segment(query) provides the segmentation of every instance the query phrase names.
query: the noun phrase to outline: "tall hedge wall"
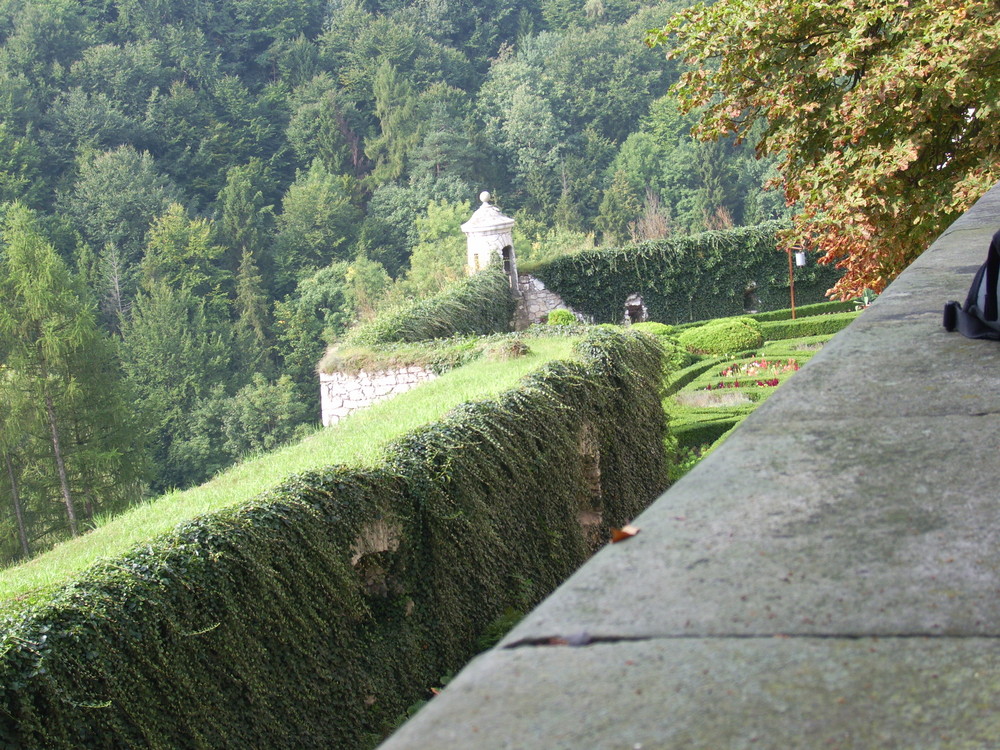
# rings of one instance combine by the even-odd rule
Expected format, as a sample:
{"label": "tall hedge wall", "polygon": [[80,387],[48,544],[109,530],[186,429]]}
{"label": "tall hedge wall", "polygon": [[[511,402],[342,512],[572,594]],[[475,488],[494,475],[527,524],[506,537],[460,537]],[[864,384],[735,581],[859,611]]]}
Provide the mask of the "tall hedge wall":
{"label": "tall hedge wall", "polygon": [[[661,355],[652,337],[598,330],[582,343],[582,361],[553,362],[495,400],[468,404],[392,445],[382,466],[366,471],[336,467],[296,477],[247,504],[195,520],[121,558],[100,563],[44,603],[7,621],[0,651],[0,744],[6,747],[71,748],[352,748],[370,744],[428,688],[468,660],[475,637],[507,608],[531,607],[579,565],[609,528],[629,520],[665,487],[664,417],[658,401]],[[582,510],[599,523],[588,532],[577,519]]]}
{"label": "tall hedge wall", "polygon": [[510,330],[515,305],[510,286],[510,280],[498,264],[451,285],[437,295],[379,315],[375,320],[352,330],[345,338],[345,343],[352,345],[374,346],[398,342],[412,342],[461,335],[486,335]]}
{"label": "tall hedge wall", "polygon": [[[589,250],[521,269],[538,278],[576,311],[593,316],[597,322],[621,323],[625,313],[625,301],[632,293],[641,295],[651,320],[672,324],[743,314],[746,309],[746,295],[752,288],[756,297],[755,310],[764,311],[790,307],[787,254],[776,250],[775,232],[782,226],[778,221],[760,225],[641,243],[616,250]],[[796,304],[819,303],[842,274],[836,267],[812,265],[795,269]]]}

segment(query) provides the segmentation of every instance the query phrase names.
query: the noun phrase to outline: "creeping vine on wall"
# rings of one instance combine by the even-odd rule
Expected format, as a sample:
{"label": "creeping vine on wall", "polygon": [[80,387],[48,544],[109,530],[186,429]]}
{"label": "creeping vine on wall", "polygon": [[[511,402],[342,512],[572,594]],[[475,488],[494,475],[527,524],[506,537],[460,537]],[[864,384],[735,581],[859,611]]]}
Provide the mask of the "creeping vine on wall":
{"label": "creeping vine on wall", "polygon": [[371,322],[353,329],[345,338],[346,345],[375,346],[398,342],[411,342],[462,335],[485,335],[509,330],[514,311],[514,301],[510,287],[510,280],[498,264],[488,269],[453,284],[434,296],[382,314]]}
{"label": "creeping vine on wall", "polygon": [[[626,300],[635,293],[641,296],[650,320],[674,324],[742,314],[749,310],[766,311],[789,307],[790,302],[787,254],[776,250],[775,232],[783,226],[779,221],[759,225],[645,242],[614,250],[589,250],[530,266],[522,266],[522,271],[534,275],[576,311],[591,316],[599,322],[619,323],[624,317]],[[811,265],[794,270],[796,301],[800,304],[820,302],[842,274],[836,267]]]}
{"label": "creeping vine on wall", "polygon": [[597,329],[580,344],[580,361],[554,361],[496,399],[466,404],[390,446],[381,466],[368,470],[335,467],[300,475],[248,503],[199,518],[121,557],[98,564],[45,601],[8,618],[0,642],[0,746],[57,748],[126,747],[354,748],[368,745],[443,675],[457,670],[469,657],[477,636],[509,608],[526,609],[548,593],[588,556],[593,528],[580,526],[579,510],[598,511],[603,531],[632,519],[666,485],[665,422],[659,399],[662,353],[652,337]]}

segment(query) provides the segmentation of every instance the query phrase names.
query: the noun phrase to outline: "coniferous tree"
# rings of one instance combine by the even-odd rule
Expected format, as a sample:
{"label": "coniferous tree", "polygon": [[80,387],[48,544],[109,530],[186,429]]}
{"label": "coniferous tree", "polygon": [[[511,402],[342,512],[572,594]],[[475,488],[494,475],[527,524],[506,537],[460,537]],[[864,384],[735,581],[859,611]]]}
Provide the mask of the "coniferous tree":
{"label": "coniferous tree", "polygon": [[406,170],[408,153],[420,142],[422,134],[421,129],[415,126],[417,99],[409,82],[388,59],[384,59],[378,69],[373,86],[375,102],[375,114],[380,124],[380,134],[366,140],[365,155],[376,164],[370,178],[372,184],[377,185],[400,178]]}
{"label": "coniferous tree", "polygon": [[199,402],[216,393],[216,386],[224,387],[231,375],[231,351],[228,332],[214,325],[205,301],[188,288],[175,288],[162,281],[150,283],[137,297],[131,319],[123,326],[121,351],[124,371],[150,435],[154,469],[153,488],[157,490],[188,485],[206,478],[212,471],[204,456],[196,457],[184,447],[190,439],[190,419]]}
{"label": "coniferous tree", "polygon": [[21,403],[31,406],[20,414],[26,433],[37,436],[43,427],[47,444],[49,486],[57,487],[66,515],[66,525],[73,536],[78,534],[81,520],[78,505],[79,494],[85,495],[89,516],[107,494],[103,480],[118,473],[124,484],[142,475],[134,434],[128,434],[129,417],[125,412],[108,344],[96,325],[94,307],[84,296],[81,284],[71,277],[68,268],[38,230],[33,213],[18,203],[9,209],[3,225],[4,258],[0,278],[0,294],[6,303],[0,311],[0,339],[7,378],[5,385],[18,389]]}
{"label": "coniferous tree", "polygon": [[218,241],[226,246],[226,267],[233,271],[239,267],[246,252],[250,252],[258,269],[264,270],[270,267],[269,247],[274,233],[274,213],[264,194],[271,191],[271,180],[264,163],[258,159],[252,159],[248,164],[230,168],[227,174],[226,185],[219,194],[218,201],[221,207],[221,220],[218,226]]}
{"label": "coniferous tree", "polygon": [[258,373],[268,378],[273,374],[272,341],[270,318],[268,311],[267,298],[263,290],[262,278],[254,261],[253,253],[247,248],[244,252],[236,278],[236,296],[234,302],[236,321],[234,331],[235,358],[240,364],[240,370],[246,373]]}

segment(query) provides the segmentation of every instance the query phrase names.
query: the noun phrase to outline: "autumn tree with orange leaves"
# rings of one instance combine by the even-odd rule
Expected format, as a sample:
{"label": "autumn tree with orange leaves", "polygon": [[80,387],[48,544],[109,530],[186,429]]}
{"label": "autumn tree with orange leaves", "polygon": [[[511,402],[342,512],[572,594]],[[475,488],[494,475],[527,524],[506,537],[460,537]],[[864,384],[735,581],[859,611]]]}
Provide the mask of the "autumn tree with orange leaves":
{"label": "autumn tree with orange leaves", "polygon": [[777,0],[720,0],[712,5],[700,4],[678,14],[665,27],[649,32],[647,44],[667,46],[671,58],[683,58],[690,67],[673,89],[686,110],[702,108],[696,135],[709,139],[732,133],[740,138],[763,133],[755,145],[759,155],[778,155],[787,200],[802,207],[782,237],[782,249],[802,247],[822,254],[821,262],[839,264],[847,272],[831,293],[845,299],[867,288],[880,291],[942,231],[1000,177],[1000,4],[994,0]]}

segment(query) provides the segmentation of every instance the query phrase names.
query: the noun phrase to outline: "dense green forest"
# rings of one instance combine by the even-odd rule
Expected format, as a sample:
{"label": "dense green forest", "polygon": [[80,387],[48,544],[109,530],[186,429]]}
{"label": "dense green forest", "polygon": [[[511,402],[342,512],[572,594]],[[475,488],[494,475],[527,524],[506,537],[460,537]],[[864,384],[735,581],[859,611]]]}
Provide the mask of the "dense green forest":
{"label": "dense green forest", "polygon": [[786,212],[781,196],[761,189],[773,166],[732,141],[700,143],[688,134],[695,115],[683,115],[666,92],[681,70],[642,42],[647,29],[663,24],[688,1],[649,3],[627,0],[69,0],[0,0],[0,296],[0,562],[26,557],[151,494],[200,482],[241,456],[285,442],[319,421],[314,368],[328,341],[381,308],[433,293],[463,274],[464,237],[458,229],[485,188],[517,222],[516,244],[522,259],[768,220]]}

